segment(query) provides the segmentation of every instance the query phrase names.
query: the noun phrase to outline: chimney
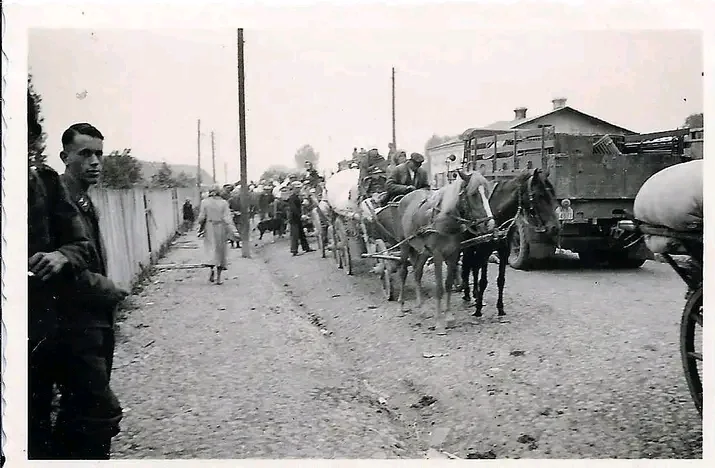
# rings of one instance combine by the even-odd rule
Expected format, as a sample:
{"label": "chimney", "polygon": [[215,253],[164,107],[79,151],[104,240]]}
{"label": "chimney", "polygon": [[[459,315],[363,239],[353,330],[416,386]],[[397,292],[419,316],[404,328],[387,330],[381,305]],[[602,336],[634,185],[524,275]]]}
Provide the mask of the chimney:
{"label": "chimney", "polygon": [[565,98],[556,98],[552,100],[553,106],[553,110],[561,109],[562,108],[566,106],[566,103],[567,99]]}
{"label": "chimney", "polygon": [[514,108],[515,116],[515,120],[523,119],[526,118],[526,114],[527,108],[523,107],[519,107],[515,109]]}

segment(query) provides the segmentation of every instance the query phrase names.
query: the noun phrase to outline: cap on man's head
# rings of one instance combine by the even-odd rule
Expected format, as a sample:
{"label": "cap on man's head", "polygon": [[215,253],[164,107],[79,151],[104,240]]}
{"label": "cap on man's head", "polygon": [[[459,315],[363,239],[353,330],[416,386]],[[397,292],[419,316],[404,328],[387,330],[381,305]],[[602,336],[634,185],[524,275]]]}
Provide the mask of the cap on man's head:
{"label": "cap on man's head", "polygon": [[424,156],[419,153],[414,152],[413,151],[408,158],[408,160],[414,161],[415,163],[422,164],[424,161]]}

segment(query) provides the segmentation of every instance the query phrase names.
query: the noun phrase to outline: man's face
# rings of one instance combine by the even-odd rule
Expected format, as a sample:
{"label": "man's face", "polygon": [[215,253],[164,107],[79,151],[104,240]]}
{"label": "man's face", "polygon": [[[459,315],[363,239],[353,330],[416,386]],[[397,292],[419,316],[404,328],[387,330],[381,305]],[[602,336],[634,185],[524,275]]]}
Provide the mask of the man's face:
{"label": "man's face", "polygon": [[416,171],[421,165],[421,162],[417,162],[413,160],[409,160],[409,166],[412,171]]}
{"label": "man's face", "polygon": [[86,135],[76,134],[72,143],[64,147],[60,155],[66,166],[67,173],[79,181],[89,185],[97,184],[101,173],[103,153],[103,140]]}
{"label": "man's face", "polygon": [[400,152],[397,157],[397,164],[401,164],[405,162],[407,157],[406,158],[406,154],[404,152]]}

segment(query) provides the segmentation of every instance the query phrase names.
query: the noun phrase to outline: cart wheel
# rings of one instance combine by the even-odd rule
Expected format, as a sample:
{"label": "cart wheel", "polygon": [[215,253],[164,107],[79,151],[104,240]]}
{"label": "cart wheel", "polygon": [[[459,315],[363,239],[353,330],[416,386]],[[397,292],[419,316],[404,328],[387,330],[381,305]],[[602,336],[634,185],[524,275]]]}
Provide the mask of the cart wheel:
{"label": "cart wheel", "polygon": [[[379,259],[376,261],[381,268],[381,276],[383,292],[387,301],[391,301],[394,300],[394,289],[392,283],[392,264],[391,260]],[[375,244],[376,252],[380,252],[384,255],[387,248],[385,242],[381,239],[376,239]]]}
{"label": "cart wheel", "polygon": [[334,225],[335,231],[335,237],[336,245],[335,249],[340,260],[339,263],[339,268],[343,268],[347,275],[352,275],[352,262],[348,236],[343,219],[337,218]]}
{"label": "cart wheel", "polygon": [[325,235],[325,229],[321,221],[321,218],[318,212],[318,208],[314,208],[312,212],[312,219],[315,231],[318,249],[321,253],[321,257],[326,258],[325,245],[326,240]]}
{"label": "cart wheel", "polygon": [[702,417],[703,392],[701,376],[702,366],[703,316],[703,292],[702,286],[690,294],[683,311],[681,322],[680,340],[681,348],[681,356],[686,379],[693,400],[698,411]]}

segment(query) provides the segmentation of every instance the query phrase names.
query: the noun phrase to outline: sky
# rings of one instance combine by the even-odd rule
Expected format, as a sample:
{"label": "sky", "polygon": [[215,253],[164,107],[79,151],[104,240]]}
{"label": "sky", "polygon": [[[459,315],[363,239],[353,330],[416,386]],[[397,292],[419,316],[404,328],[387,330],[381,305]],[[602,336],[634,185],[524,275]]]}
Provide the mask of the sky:
{"label": "sky", "polygon": [[[353,147],[377,146],[384,155],[391,137],[391,66],[396,68],[396,130],[398,147],[422,153],[431,134],[456,135],[468,128],[513,118],[515,107],[527,107],[529,117],[550,111],[554,97],[566,97],[571,107],[640,133],[677,128],[689,114],[703,111],[703,47],[700,33],[693,31],[633,31],[493,32],[426,28],[418,29],[282,29],[244,30],[248,179],[257,179],[270,164],[294,165],[294,152],[308,143],[320,154],[320,169],[334,170],[338,161],[350,157]],[[225,181],[224,162],[229,181],[239,180],[237,53],[236,30],[102,30],[36,29],[29,32],[29,66],[37,92],[41,95],[49,164],[60,170],[60,137],[65,128],[77,121],[90,121],[105,134],[105,153],[130,147],[134,156],[142,160],[195,165],[197,160],[197,119],[201,119],[201,165],[211,174],[211,131],[215,131],[217,180]]]}

